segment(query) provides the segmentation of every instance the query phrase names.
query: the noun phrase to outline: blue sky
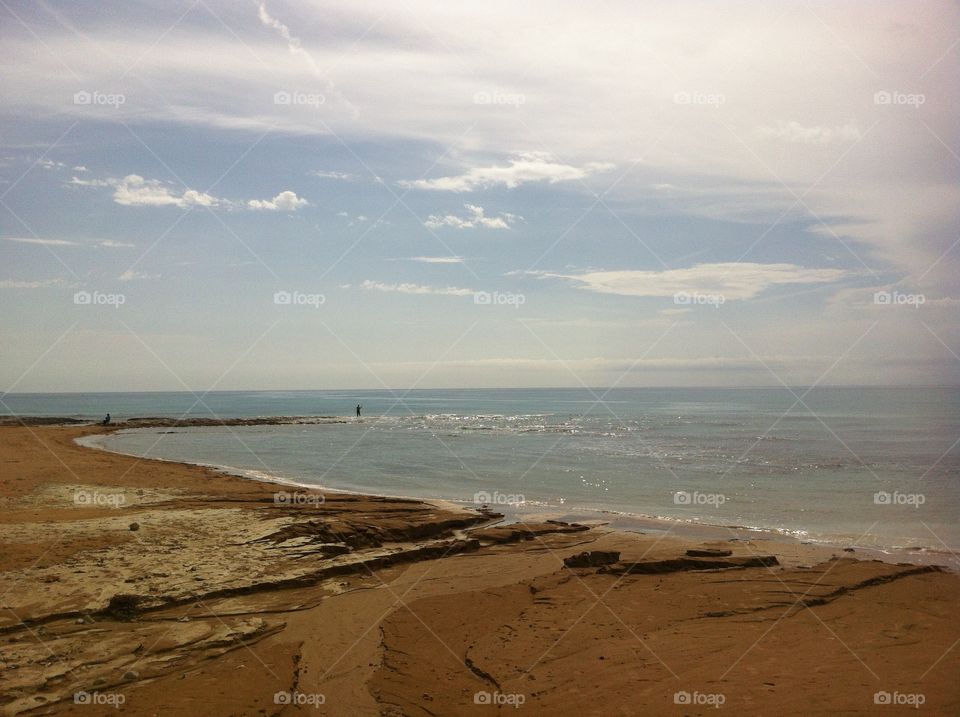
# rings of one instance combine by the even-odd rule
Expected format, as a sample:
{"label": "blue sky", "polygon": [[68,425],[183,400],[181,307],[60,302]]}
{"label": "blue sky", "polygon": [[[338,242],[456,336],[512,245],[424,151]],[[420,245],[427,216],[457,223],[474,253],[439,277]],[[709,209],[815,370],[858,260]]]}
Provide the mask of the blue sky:
{"label": "blue sky", "polygon": [[606,3],[595,9],[561,2],[535,8],[515,3],[217,2],[101,4],[14,2],[0,8],[5,65],[0,143],[0,323],[4,338],[0,382],[4,391],[476,386],[745,385],[860,383],[956,384],[960,378],[957,277],[960,229],[956,3],[806,4]]}

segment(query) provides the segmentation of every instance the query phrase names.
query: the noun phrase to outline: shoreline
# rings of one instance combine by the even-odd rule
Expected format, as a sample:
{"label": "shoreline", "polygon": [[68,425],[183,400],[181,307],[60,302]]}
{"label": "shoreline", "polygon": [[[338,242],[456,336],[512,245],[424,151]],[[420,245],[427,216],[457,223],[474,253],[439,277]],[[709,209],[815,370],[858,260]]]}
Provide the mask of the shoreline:
{"label": "shoreline", "polygon": [[[870,558],[893,562],[907,562],[919,565],[939,565],[960,573],[960,562],[957,551],[931,546],[872,546],[813,535],[802,529],[792,530],[757,526],[713,523],[695,518],[687,519],[600,508],[566,507],[532,502],[529,508],[506,504],[490,505],[492,510],[504,514],[503,522],[563,520],[588,524],[606,523],[609,529],[670,534],[681,539],[727,540],[731,538],[793,543],[831,550],[841,550]],[[103,445],[102,441],[113,433],[155,428],[178,427],[285,425],[314,425],[351,423],[353,418],[346,416],[271,416],[259,418],[226,419],[222,421],[137,418],[128,426],[126,422],[102,427],[107,430],[77,439],[78,445],[128,457],[141,458],[133,454],[113,450]],[[309,490],[318,490],[355,495],[424,501],[446,509],[476,510],[478,506],[466,499],[442,498],[426,498],[397,493],[364,491],[309,483],[260,471],[209,462],[195,462],[151,457],[147,459],[191,466],[198,466],[245,479]]]}
{"label": "shoreline", "polygon": [[[638,532],[564,522],[507,523],[508,518],[425,501],[303,489],[317,500],[280,504],[272,498],[277,484],[235,476],[187,463],[143,459],[80,445],[74,439],[106,431],[101,426],[0,426],[0,580],[4,586],[0,627],[0,715],[88,715],[93,694],[131,717],[150,717],[158,713],[263,716],[356,714],[365,717],[495,713],[477,695],[508,694],[530,715],[572,713],[676,715],[683,694],[713,694],[737,714],[825,715],[874,713],[878,693],[921,694],[927,709],[943,715],[960,711],[955,617],[960,608],[960,574],[931,565],[893,564],[816,546],[749,536],[739,539]],[[292,703],[292,694],[311,698],[309,707]]]}

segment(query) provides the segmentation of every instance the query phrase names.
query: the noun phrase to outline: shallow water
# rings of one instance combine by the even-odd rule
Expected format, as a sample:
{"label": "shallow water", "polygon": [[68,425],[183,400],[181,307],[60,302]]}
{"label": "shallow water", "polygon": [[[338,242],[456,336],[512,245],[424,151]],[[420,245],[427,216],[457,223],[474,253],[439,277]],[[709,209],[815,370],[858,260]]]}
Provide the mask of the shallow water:
{"label": "shallow water", "polygon": [[960,447],[960,393],[957,389],[863,388],[771,389],[616,389],[611,392],[570,389],[384,392],[228,392],[206,395],[200,404],[192,394],[109,394],[21,400],[20,407],[50,414],[101,415],[109,410],[117,418],[140,415],[244,417],[262,415],[350,415],[357,401],[364,404],[364,418],[333,424],[138,430],[113,434],[102,441],[105,448],[131,454],[228,466],[251,474],[356,491],[507,505],[516,510],[574,512],[608,511],[714,524],[766,528],[808,539],[881,548],[920,547],[941,550],[960,548]]}

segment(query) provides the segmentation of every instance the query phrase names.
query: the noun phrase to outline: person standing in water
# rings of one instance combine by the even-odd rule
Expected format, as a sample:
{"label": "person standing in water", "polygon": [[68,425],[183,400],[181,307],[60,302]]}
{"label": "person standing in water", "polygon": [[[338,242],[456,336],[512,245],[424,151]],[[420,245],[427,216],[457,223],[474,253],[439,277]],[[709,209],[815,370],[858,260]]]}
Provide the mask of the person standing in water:
{"label": "person standing in water", "polygon": [[360,418],[362,410],[362,405],[358,403],[356,407],[356,416]]}

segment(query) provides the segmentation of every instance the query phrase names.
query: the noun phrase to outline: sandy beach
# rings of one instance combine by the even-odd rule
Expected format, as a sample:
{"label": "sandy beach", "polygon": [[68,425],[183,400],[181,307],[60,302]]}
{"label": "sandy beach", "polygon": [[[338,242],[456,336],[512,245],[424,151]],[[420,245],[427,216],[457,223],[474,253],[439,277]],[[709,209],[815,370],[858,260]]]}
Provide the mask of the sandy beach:
{"label": "sandy beach", "polygon": [[197,466],[127,457],[77,445],[75,439],[111,429],[96,426],[0,425],[0,586],[0,710],[3,714],[258,715],[475,715],[489,714],[702,715],[719,713],[795,715],[960,714],[959,650],[960,575],[936,565],[870,560],[841,549],[732,536],[706,540],[552,521],[513,524],[488,513],[414,500],[315,491],[239,478]]}

